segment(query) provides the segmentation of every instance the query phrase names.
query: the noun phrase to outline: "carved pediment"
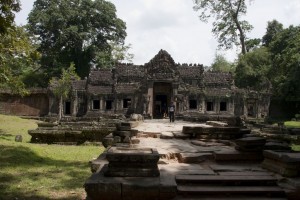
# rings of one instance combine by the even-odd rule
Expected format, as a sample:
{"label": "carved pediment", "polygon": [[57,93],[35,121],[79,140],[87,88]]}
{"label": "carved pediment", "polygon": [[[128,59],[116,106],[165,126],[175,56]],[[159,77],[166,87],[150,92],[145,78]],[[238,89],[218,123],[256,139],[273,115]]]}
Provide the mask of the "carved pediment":
{"label": "carved pediment", "polygon": [[147,70],[148,76],[149,77],[153,78],[162,79],[166,78],[166,79],[174,77],[175,74],[177,70],[176,67],[176,65],[173,59],[168,52],[164,50],[160,50],[158,54],[152,59],[151,58],[150,62],[145,65]]}

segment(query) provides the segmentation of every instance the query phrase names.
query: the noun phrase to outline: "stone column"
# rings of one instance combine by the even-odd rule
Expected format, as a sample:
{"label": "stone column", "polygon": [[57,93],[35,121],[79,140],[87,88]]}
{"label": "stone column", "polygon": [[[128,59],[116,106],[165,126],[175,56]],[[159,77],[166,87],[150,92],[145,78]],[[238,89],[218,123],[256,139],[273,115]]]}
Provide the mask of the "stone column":
{"label": "stone column", "polygon": [[99,99],[100,99],[100,111],[103,111],[104,104],[102,95]]}
{"label": "stone column", "polygon": [[154,101],[153,94],[153,82],[148,82],[148,101],[147,99],[148,105],[148,111],[147,115],[148,113],[152,118],[153,114],[153,105]]}

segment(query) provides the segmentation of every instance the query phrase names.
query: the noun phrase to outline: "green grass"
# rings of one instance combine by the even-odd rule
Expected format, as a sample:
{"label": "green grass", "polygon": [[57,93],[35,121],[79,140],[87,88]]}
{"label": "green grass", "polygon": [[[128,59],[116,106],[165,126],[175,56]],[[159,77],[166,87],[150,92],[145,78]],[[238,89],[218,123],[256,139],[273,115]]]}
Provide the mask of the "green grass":
{"label": "green grass", "polygon": [[300,151],[300,145],[293,144],[292,146],[291,146],[294,151]]}
{"label": "green grass", "polygon": [[[89,146],[69,146],[38,144],[33,144],[29,143],[31,137],[27,133],[27,129],[35,129],[37,126],[35,120],[27,120],[12,116],[0,115],[0,199],[77,199],[85,199],[85,192],[83,186],[84,182],[91,174],[88,162],[92,159],[97,157],[104,149],[103,147]],[[23,143],[14,142],[14,139],[17,134],[23,135]]]}
{"label": "green grass", "polygon": [[300,121],[288,121],[284,122],[284,125],[288,128],[300,128]]}

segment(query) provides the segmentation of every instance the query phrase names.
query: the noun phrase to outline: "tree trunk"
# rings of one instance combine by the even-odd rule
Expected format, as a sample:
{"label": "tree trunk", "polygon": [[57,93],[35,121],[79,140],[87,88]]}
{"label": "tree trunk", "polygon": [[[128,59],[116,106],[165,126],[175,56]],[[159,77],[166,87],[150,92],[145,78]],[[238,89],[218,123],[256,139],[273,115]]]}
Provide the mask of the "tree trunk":
{"label": "tree trunk", "polygon": [[240,7],[242,3],[243,0],[240,0],[236,11],[233,15],[234,16],[232,16],[235,23],[240,34],[240,41],[242,50],[242,54],[245,55],[247,51],[246,49],[245,38],[244,32],[242,28],[238,19],[238,14],[240,11]]}

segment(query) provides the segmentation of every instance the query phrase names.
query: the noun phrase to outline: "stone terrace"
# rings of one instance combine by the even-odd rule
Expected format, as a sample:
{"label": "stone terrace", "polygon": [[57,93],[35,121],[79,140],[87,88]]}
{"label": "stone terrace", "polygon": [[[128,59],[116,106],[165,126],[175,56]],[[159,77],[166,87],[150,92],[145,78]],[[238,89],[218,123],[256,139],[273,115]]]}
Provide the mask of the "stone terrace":
{"label": "stone terrace", "polygon": [[[104,175],[109,162],[105,159],[106,153],[103,154],[97,159],[91,162],[95,172],[86,182],[85,187],[89,198],[98,200],[101,193],[101,199],[165,199],[188,200],[198,199],[223,200],[228,199],[269,200],[298,199],[299,195],[300,182],[300,178],[287,178],[266,169],[261,165],[263,157],[262,151],[254,152],[243,152],[237,151],[236,145],[233,140],[191,138],[190,135],[183,134],[183,127],[187,126],[191,128],[213,128],[211,125],[190,123],[182,121],[175,121],[175,123],[170,123],[168,119],[163,119],[159,120],[146,120],[141,124],[134,128],[139,133],[133,138],[139,140],[140,144],[133,144],[133,148],[149,148],[156,149],[160,157],[158,164],[158,168],[160,173],[160,177],[107,177]],[[243,141],[244,142],[252,141],[257,142],[257,138],[250,137]]]}

